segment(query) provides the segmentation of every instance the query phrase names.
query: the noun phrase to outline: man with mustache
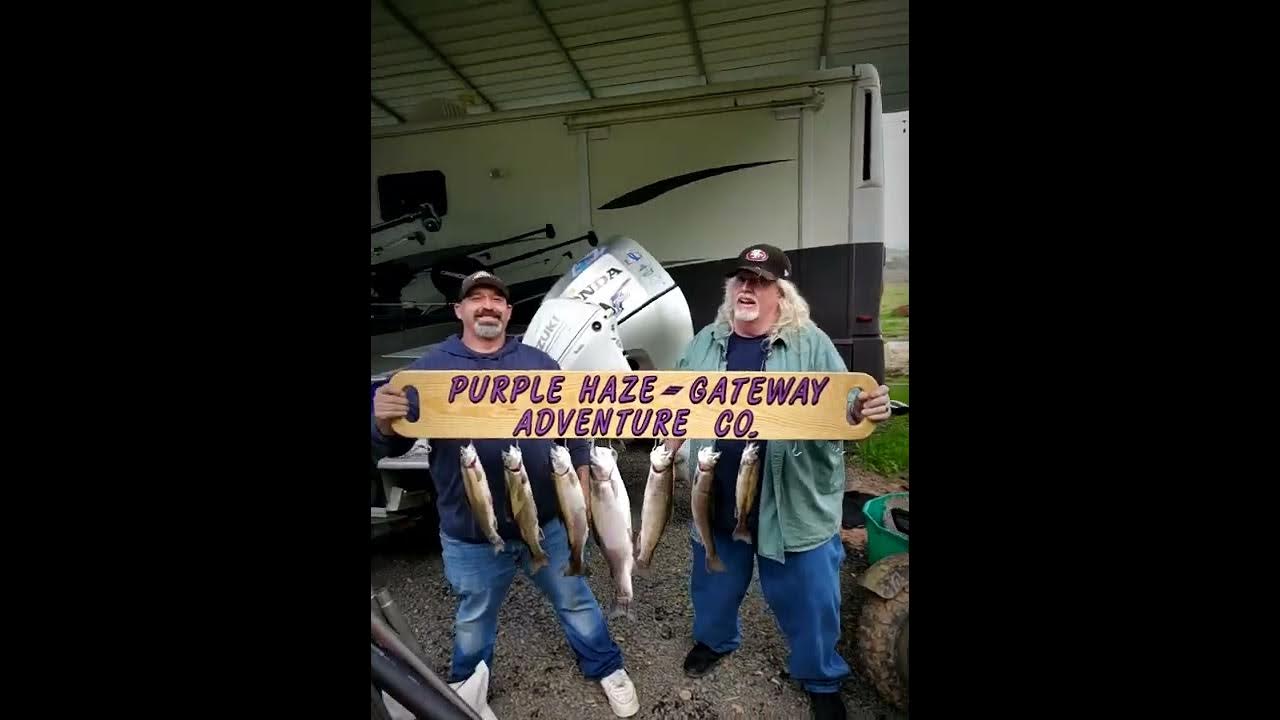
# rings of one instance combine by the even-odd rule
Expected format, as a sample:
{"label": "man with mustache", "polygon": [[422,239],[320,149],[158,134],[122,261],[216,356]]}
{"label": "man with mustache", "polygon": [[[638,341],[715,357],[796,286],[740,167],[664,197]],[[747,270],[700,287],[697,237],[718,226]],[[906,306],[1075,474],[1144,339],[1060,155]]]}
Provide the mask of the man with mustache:
{"label": "man with mustache", "polygon": [[[519,441],[544,536],[541,545],[551,563],[530,574],[530,552],[510,511],[501,457],[511,440],[473,438],[473,442],[488,481],[505,550],[496,555],[472,516],[461,477],[460,450],[468,441],[439,439],[432,443],[431,472],[436,489],[445,576],[460,600],[456,617],[450,683],[468,679],[481,659],[492,669],[499,609],[519,568],[550,601],[583,675],[600,683],[616,716],[629,717],[639,711],[634,685],[623,668],[622,651],[611,638],[600,605],[582,576],[562,576],[570,555],[566,530],[558,515],[558,500],[551,477],[550,454],[552,439],[524,438]],[[547,354],[504,333],[512,313],[507,285],[493,274],[481,270],[464,279],[455,312],[462,325],[462,334],[451,336],[410,365],[408,369],[439,370],[560,370],[558,363]],[[408,451],[413,441],[395,434],[391,423],[398,418],[418,418],[416,393],[380,386],[374,396],[372,439],[379,456],[400,455]],[[590,499],[590,443],[576,439],[566,442],[586,497]]]}
{"label": "man with mustache", "polygon": [[[839,534],[843,510],[845,473],[842,443],[835,441],[759,441],[760,482],[748,521],[752,543],[734,541],[736,479],[745,441],[715,439],[714,448],[721,453],[714,470],[712,530],[716,551],[727,569],[721,574],[706,570],[703,545],[692,536],[691,596],[694,610],[693,637],[695,643],[683,663],[686,675],[700,678],[741,643],[739,608],[758,562],[761,589],[790,647],[789,674],[808,691],[813,716],[819,720],[846,718],[846,710],[839,694],[840,683],[851,671],[835,648],[840,636],[840,569],[845,555]],[[847,367],[827,334],[810,321],[809,306],[790,279],[792,266],[783,251],[769,244],[755,244],[743,250],[726,280],[724,298],[716,320],[693,337],[676,369],[700,371],[848,372]],[[852,423],[865,417],[877,423],[890,417],[888,388],[883,385],[859,398],[846,409]],[[690,440],[689,459],[711,440]],[[684,441],[673,438],[665,443],[674,453]]]}

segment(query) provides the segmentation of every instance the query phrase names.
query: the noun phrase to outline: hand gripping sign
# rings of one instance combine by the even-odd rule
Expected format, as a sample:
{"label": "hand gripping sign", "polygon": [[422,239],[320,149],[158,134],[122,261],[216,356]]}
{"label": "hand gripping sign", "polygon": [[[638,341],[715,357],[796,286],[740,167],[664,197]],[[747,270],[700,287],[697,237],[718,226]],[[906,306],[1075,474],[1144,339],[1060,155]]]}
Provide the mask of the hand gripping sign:
{"label": "hand gripping sign", "polygon": [[871,434],[875,423],[865,419],[855,424],[848,412],[859,392],[869,393],[879,386],[873,377],[859,372],[706,372],[672,371],[601,372],[577,371],[434,371],[412,370],[397,373],[388,381],[391,388],[416,388],[420,410],[418,421],[397,420],[392,427],[400,436],[446,439],[497,438],[643,438],[859,440]]}

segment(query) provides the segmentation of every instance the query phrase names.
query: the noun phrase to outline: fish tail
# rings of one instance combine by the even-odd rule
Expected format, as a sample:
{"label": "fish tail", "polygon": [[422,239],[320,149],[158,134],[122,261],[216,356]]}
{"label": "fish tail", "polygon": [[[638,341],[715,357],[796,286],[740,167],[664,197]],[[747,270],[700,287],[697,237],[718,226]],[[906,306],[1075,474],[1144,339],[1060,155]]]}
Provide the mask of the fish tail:
{"label": "fish tail", "polygon": [[725,572],[727,569],[719,557],[716,555],[707,554],[706,559],[706,567],[709,572]]}
{"label": "fish tail", "polygon": [[533,556],[530,562],[530,573],[535,574],[549,565],[549,558],[544,554],[539,556]]}

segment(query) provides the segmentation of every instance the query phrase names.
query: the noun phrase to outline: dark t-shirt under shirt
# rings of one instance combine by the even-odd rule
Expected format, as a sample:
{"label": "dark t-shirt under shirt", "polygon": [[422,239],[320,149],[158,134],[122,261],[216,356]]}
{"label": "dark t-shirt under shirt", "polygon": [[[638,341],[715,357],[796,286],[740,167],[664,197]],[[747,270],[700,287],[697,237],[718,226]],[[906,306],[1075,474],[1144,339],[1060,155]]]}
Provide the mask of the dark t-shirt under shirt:
{"label": "dark t-shirt under shirt", "polygon": [[[766,444],[763,440],[734,440],[731,432],[729,438],[715,440],[714,449],[721,453],[715,468],[712,525],[717,532],[731,533],[737,523],[735,517],[737,475],[742,454],[748,441],[757,444],[759,462],[763,462]],[[764,370],[766,356],[766,336],[745,338],[734,333],[729,336],[726,371],[760,372]],[[757,527],[760,489],[757,485],[755,500],[748,518],[748,524],[754,540]],[[746,405],[745,395],[740,395],[738,404],[731,407],[735,412]],[[691,465],[696,473],[696,458],[690,458]],[[763,467],[759,476],[763,480]]]}

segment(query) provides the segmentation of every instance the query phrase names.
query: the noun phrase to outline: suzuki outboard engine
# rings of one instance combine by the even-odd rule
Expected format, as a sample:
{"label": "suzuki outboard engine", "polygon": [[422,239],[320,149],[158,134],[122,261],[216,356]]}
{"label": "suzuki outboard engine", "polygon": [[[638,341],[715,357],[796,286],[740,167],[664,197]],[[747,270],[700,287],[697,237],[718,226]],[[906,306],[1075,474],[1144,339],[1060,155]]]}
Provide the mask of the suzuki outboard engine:
{"label": "suzuki outboard engine", "polygon": [[685,295],[657,260],[633,239],[615,235],[582,258],[550,289],[524,333],[523,342],[545,351],[567,370],[673,370],[693,334],[692,319]]}

